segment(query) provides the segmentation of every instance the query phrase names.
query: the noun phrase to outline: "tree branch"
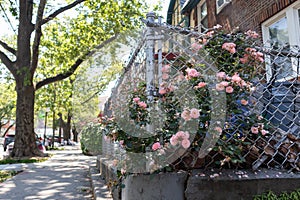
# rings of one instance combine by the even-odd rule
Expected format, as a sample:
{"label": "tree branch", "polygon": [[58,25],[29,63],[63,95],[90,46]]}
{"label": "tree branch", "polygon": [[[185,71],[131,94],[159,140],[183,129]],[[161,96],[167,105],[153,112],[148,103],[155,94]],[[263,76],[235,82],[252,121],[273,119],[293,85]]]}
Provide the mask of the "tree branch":
{"label": "tree branch", "polygon": [[94,50],[86,52],[86,54],[85,54],[76,60],[74,64],[71,66],[67,72],[59,74],[55,76],[47,78],[37,83],[35,89],[37,90],[44,86],[55,82],[60,81],[66,78],[67,78],[73,74],[84,60],[89,57],[93,55],[95,53],[100,49],[117,38],[117,35],[116,35],[114,36],[113,36],[102,43],[94,48]]}
{"label": "tree branch", "polygon": [[101,92],[103,92],[106,88],[109,83],[114,76],[115,75],[111,75],[107,81],[99,87],[97,88],[99,88],[98,91],[94,92],[92,95],[82,102],[79,104],[84,104],[88,102]]}
{"label": "tree branch", "polygon": [[9,46],[8,45],[8,44],[0,40],[0,45],[5,49],[11,53],[15,55],[16,55],[16,50],[13,48]]}
{"label": "tree branch", "polygon": [[77,0],[72,3],[55,11],[47,17],[46,18],[42,20],[42,25],[45,24],[56,17],[56,16],[65,11],[70,9],[83,2],[87,0]]}
{"label": "tree branch", "polygon": [[32,74],[33,74],[37,67],[38,61],[39,51],[39,47],[42,34],[41,27],[42,25],[43,15],[46,3],[46,0],[41,0],[39,4],[37,14],[35,28],[35,35],[34,42],[32,48],[32,60],[30,70]]}
{"label": "tree branch", "polygon": [[6,55],[6,54],[1,51],[0,52],[0,59],[5,66],[7,67],[10,72],[14,75],[16,74],[16,71],[13,66],[14,62],[11,61]]}

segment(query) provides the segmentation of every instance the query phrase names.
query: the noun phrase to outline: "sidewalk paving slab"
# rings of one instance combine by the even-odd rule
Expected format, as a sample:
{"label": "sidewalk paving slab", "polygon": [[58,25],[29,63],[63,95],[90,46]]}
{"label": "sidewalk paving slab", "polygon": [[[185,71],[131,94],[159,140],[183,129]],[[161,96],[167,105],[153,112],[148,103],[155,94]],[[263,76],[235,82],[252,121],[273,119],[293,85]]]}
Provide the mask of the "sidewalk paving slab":
{"label": "sidewalk paving slab", "polygon": [[0,165],[0,170],[10,170],[21,171],[21,173],[6,181],[0,184],[0,199],[10,200],[37,199],[51,199],[58,200],[62,199],[66,200],[70,199],[75,200],[95,199],[96,200],[108,200],[112,199],[106,186],[100,177],[95,166],[96,166],[96,156],[84,156],[78,148],[79,147],[68,147],[62,151],[55,151],[49,152],[54,154],[49,160],[39,163],[22,164]]}

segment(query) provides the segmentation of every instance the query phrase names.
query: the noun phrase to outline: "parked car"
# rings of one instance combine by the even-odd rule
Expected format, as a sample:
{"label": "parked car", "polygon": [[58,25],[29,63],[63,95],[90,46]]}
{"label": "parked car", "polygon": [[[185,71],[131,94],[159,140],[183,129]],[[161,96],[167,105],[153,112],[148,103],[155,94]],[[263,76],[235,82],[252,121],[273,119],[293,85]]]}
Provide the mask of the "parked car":
{"label": "parked car", "polygon": [[[38,149],[44,153],[46,150],[45,146],[41,143],[42,142],[37,141],[36,142]],[[7,154],[11,154],[12,151],[14,146],[14,142],[12,142],[7,145],[7,149],[6,150]]]}
{"label": "parked car", "polygon": [[15,134],[10,133],[5,135],[3,144],[4,150],[5,152],[7,149],[7,147],[10,143],[14,142],[15,136]]}

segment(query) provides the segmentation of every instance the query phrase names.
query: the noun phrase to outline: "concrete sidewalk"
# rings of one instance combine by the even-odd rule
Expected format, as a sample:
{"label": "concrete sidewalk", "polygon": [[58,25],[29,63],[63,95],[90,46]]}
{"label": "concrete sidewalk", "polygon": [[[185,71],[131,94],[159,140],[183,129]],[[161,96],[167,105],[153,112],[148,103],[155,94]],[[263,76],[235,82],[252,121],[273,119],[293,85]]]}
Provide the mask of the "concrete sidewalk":
{"label": "concrete sidewalk", "polygon": [[[54,155],[47,161],[40,163],[24,164],[0,165],[0,170],[8,170],[23,171],[11,179],[10,179],[0,184],[0,199],[11,200],[38,199],[56,199],[54,200],[68,199],[72,200],[111,199],[111,198],[103,196],[106,191],[105,186],[93,173],[97,173],[92,166],[96,166],[96,157],[82,155],[81,150],[76,146],[67,146],[65,151],[51,151]],[[102,193],[95,197],[93,195],[92,184],[93,186],[101,184],[103,188],[103,195]]]}

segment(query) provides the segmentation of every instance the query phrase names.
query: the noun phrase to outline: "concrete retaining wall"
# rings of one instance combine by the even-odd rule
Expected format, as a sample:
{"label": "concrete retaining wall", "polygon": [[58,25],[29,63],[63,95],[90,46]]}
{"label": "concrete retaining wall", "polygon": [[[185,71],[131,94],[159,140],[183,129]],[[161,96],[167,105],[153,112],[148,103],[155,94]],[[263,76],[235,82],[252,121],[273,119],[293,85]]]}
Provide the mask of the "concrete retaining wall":
{"label": "concrete retaining wall", "polygon": [[[198,170],[194,170],[190,173],[182,171],[175,173],[165,173],[146,175],[130,175],[122,182],[125,186],[121,191],[117,188],[111,191],[113,195],[114,200],[185,200],[238,200],[252,200],[254,195],[260,194],[271,190],[277,193],[285,191],[292,191],[300,188],[300,173],[287,173],[286,171],[274,170],[260,170],[256,171],[246,170],[212,170],[208,171]],[[106,159],[98,158],[101,176],[108,181],[116,180],[117,178],[114,170],[109,166],[110,161]]]}

